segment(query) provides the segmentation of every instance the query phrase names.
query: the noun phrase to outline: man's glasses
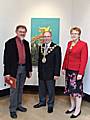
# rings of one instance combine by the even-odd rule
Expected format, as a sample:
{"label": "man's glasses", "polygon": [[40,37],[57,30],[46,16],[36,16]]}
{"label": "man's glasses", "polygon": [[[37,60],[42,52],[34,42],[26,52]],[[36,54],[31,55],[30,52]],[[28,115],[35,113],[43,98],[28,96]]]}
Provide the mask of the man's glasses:
{"label": "man's glasses", "polygon": [[45,38],[52,37],[50,36],[42,36]]}
{"label": "man's glasses", "polygon": [[24,33],[25,35],[26,31],[17,31],[20,33]]}

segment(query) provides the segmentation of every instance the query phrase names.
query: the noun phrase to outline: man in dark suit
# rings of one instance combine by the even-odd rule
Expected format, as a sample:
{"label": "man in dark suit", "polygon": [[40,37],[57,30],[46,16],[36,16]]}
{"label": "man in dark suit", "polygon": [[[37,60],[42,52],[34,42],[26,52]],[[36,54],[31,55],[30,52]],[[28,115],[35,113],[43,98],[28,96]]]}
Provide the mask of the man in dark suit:
{"label": "man in dark suit", "polygon": [[23,89],[26,77],[30,78],[32,74],[32,67],[31,56],[30,51],[29,44],[24,38],[26,34],[27,30],[26,26],[20,25],[16,27],[16,37],[12,38],[5,43],[4,56],[4,76],[8,79],[9,79],[11,75],[12,77],[16,78],[16,88],[14,88],[10,87],[10,116],[13,118],[17,118],[16,110],[18,110],[22,112],[26,112],[27,110],[27,108],[24,108],[22,105],[22,99]]}
{"label": "man in dark suit", "polygon": [[45,44],[44,43],[41,47],[40,45],[39,52],[38,68],[39,85],[39,103],[35,105],[34,104],[34,108],[39,108],[43,106],[46,106],[46,96],[48,92],[48,113],[52,113],[53,111],[54,102],[55,92],[55,80],[57,80],[58,79],[60,75],[61,61],[61,48],[57,45],[52,42],[51,43],[52,37],[52,33],[50,32],[46,32],[42,35],[44,36],[44,40]]}

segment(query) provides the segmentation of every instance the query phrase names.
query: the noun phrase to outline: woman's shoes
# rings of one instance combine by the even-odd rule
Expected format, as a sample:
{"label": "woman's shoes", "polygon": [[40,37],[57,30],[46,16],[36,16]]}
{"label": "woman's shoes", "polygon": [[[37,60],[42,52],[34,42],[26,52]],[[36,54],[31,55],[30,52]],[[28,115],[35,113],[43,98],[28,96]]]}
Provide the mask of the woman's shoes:
{"label": "woman's shoes", "polygon": [[75,107],[74,109],[70,111],[68,110],[64,113],[69,114],[75,111]]}
{"label": "woman's shoes", "polygon": [[80,112],[76,115],[73,114],[69,117],[72,118],[77,118],[81,113],[81,109]]}

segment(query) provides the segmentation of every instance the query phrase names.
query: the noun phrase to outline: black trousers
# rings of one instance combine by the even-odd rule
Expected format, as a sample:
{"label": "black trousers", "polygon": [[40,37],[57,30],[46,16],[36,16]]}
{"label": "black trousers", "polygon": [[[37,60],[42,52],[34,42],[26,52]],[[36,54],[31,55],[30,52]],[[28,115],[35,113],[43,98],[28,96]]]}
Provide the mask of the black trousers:
{"label": "black trousers", "polygon": [[54,106],[55,92],[55,80],[39,80],[39,103],[42,104],[46,104],[46,97],[48,94],[48,101],[47,104],[48,102],[48,107],[53,107]]}

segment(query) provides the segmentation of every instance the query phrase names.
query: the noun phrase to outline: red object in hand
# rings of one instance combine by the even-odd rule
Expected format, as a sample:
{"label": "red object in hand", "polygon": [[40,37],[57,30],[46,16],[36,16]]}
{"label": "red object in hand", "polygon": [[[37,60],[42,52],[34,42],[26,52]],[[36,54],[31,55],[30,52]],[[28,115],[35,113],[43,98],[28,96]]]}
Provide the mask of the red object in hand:
{"label": "red object in hand", "polygon": [[12,88],[16,88],[16,79],[15,78],[10,76],[9,78],[5,77],[5,83],[6,83],[12,87]]}

